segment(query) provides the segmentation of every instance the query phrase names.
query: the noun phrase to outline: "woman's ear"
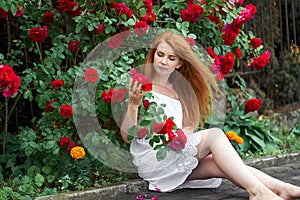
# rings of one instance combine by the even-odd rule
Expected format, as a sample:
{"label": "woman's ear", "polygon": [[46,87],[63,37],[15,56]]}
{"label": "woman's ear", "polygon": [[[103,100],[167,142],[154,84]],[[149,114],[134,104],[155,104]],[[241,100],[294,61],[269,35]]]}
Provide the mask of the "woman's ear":
{"label": "woman's ear", "polygon": [[178,69],[182,66],[183,62],[180,60],[178,64],[179,65],[174,68]]}

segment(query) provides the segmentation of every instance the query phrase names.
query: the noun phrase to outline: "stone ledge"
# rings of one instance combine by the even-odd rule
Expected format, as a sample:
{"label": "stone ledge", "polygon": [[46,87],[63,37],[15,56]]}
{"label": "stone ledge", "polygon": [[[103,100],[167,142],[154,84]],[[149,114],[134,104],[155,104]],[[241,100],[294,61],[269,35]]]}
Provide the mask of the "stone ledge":
{"label": "stone ledge", "polygon": [[[52,195],[40,197],[37,197],[36,200],[79,200],[102,199],[106,199],[114,197],[121,194],[138,192],[142,190],[147,190],[147,182],[140,179],[137,180],[120,183],[116,185],[112,185],[107,187],[100,188],[81,191],[76,191],[68,193],[61,193],[56,195]],[[277,166],[284,163],[289,163],[300,159],[300,152],[296,153],[284,154],[248,160],[244,162],[248,165],[257,168],[262,168],[270,166]]]}

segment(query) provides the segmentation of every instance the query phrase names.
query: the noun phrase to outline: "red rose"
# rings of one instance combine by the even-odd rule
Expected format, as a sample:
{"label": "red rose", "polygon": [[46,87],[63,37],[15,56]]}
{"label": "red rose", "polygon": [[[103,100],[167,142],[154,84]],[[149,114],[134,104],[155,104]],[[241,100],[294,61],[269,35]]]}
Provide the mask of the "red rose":
{"label": "red rose", "polygon": [[143,102],[143,105],[146,110],[148,110],[151,104],[149,100],[147,99],[146,98]]}
{"label": "red rose", "polygon": [[145,76],[143,74],[137,73],[136,74],[136,70],[135,68],[131,68],[130,73],[131,71],[132,77],[132,81],[134,82],[136,81],[142,84],[142,90],[144,91],[148,91],[152,90],[152,84],[150,80]]}
{"label": "red rose", "polygon": [[169,144],[173,150],[178,151],[176,150],[184,149],[185,147],[186,141],[187,143],[187,138],[185,134],[182,130],[180,130],[180,129],[176,131],[177,135],[177,137],[175,136]]}
{"label": "red rose", "polygon": [[117,5],[114,1],[113,6],[116,12],[119,16],[123,16],[121,15],[125,14],[127,18],[128,19],[132,17],[132,11],[128,8],[126,4],[122,2],[123,3],[118,3]]}
{"label": "red rose", "polygon": [[231,70],[234,64],[234,54],[231,52],[227,52],[225,56],[219,56],[219,60],[221,69],[219,70],[223,73],[221,74],[226,74],[230,73]]}
{"label": "red rose", "polygon": [[5,11],[4,9],[0,8],[0,19],[6,19],[7,15],[8,17],[9,11]]}
{"label": "red rose", "polygon": [[153,24],[156,18],[155,12],[154,14],[151,10],[151,12],[147,12],[145,16],[140,19],[140,21],[145,21],[148,25]]}
{"label": "red rose", "polygon": [[18,10],[16,12],[15,17],[19,17],[23,16],[25,12],[24,13],[23,8],[21,4],[18,8]]}
{"label": "red rose", "polygon": [[148,26],[146,22],[144,21],[139,21],[141,22],[137,22],[134,26],[134,30],[135,34],[140,36],[146,34],[147,30],[148,30]]}
{"label": "red rose", "polygon": [[181,10],[181,17],[183,21],[187,21],[193,23],[193,22],[197,22],[199,18],[202,14],[204,10],[200,5],[193,4],[189,4],[187,9],[183,10]]}
{"label": "red rose", "polygon": [[154,123],[152,127],[152,131],[155,133],[160,134],[165,134],[166,133],[164,129],[164,123]]}
{"label": "red rose", "polygon": [[253,38],[252,40],[251,38],[250,44],[253,48],[254,49],[259,48],[257,47],[261,46],[262,42],[263,43],[261,39],[259,38]]}
{"label": "red rose", "polygon": [[241,11],[240,15],[244,17],[245,17],[246,20],[249,20],[253,18],[256,13],[257,10],[255,5],[251,4],[247,4],[249,5],[246,5],[245,9]]}
{"label": "red rose", "polygon": [[49,83],[51,84],[53,88],[61,88],[64,84],[64,82],[65,81],[56,79],[53,81]]}
{"label": "red rose", "polygon": [[88,68],[85,70],[84,79],[88,82],[96,82],[98,80],[99,76],[97,70],[96,70],[92,68]]}
{"label": "red rose", "polygon": [[167,132],[171,132],[175,124],[173,120],[170,118],[168,118],[165,123],[164,126],[165,131]]}
{"label": "red rose", "polygon": [[45,111],[46,109],[46,111],[50,111],[50,112],[54,110],[54,109],[51,104],[52,102],[53,104],[54,100],[49,100],[51,101],[46,101]]}
{"label": "red rose", "polygon": [[113,90],[112,89],[111,103],[118,103],[122,102],[125,98],[127,93],[127,89],[125,88],[119,88],[121,89]]}
{"label": "red rose", "polygon": [[63,104],[60,109],[60,115],[63,117],[70,118],[73,114],[73,110],[72,106],[65,104]]}
{"label": "red rose", "polygon": [[48,36],[48,28],[47,26],[43,26],[43,28],[35,27],[30,29],[29,34],[30,39],[35,42],[35,41],[40,42],[46,41],[45,40]]}
{"label": "red rose", "polygon": [[78,144],[77,142],[70,142],[67,146],[66,151],[69,152],[71,151],[71,149],[79,145]]}
{"label": "red rose", "polygon": [[239,59],[243,58],[242,57],[242,51],[238,48],[235,49],[236,57]]}
{"label": "red rose", "polygon": [[110,89],[108,92],[104,91],[101,93],[101,99],[106,102],[109,103],[111,103],[112,93],[113,93],[113,89]]}
{"label": "red rose", "polygon": [[208,46],[207,51],[212,58],[215,58],[217,55],[210,46],[209,48]]}
{"label": "red rose", "polygon": [[258,58],[254,59],[253,60],[251,64],[250,63],[251,68],[252,66],[253,68],[258,70],[263,68],[269,63],[270,59],[270,52],[268,50],[263,54],[261,54]]}
{"label": "red rose", "polygon": [[75,16],[79,16],[81,12],[81,10],[80,5],[76,2],[74,2],[70,0],[59,0],[58,2],[58,6],[55,8],[60,12],[65,12],[70,14],[74,17]]}
{"label": "red rose", "polygon": [[228,30],[227,30],[222,34],[222,38],[224,43],[224,45],[232,45],[234,42],[238,34],[237,34],[233,31],[230,29]]}
{"label": "red rose", "polygon": [[76,40],[71,40],[70,42],[69,40],[68,47],[68,48],[71,52],[76,53],[78,51],[80,44],[80,42]]}
{"label": "red rose", "polygon": [[141,139],[145,137],[149,132],[147,128],[145,127],[141,128],[140,128],[137,133],[138,138]]}
{"label": "red rose", "polygon": [[101,25],[100,23],[96,32],[98,34],[102,34],[104,30],[104,25],[102,22]]}
{"label": "red rose", "polygon": [[215,24],[220,24],[220,20],[217,16],[213,15],[211,15],[209,16],[208,17],[211,22],[217,23]]}
{"label": "red rose", "polygon": [[50,23],[52,23],[54,20],[54,13],[50,12],[44,12],[44,15],[42,17],[42,21],[47,24]]}
{"label": "red rose", "polygon": [[62,137],[62,139],[58,141],[60,146],[68,146],[71,141],[71,138],[67,137]]}
{"label": "red rose", "polygon": [[191,48],[195,45],[195,40],[192,38],[186,37],[185,39],[188,44],[189,44]]}
{"label": "red rose", "polygon": [[10,65],[6,64],[4,65],[0,65],[0,88],[2,88],[2,95],[5,97],[10,97],[14,95],[14,94],[18,92],[18,88],[20,87],[20,77],[16,75]]}
{"label": "red rose", "polygon": [[246,113],[255,111],[259,110],[262,104],[262,100],[259,98],[253,98],[249,100],[245,103],[245,111]]}
{"label": "red rose", "polygon": [[122,37],[121,39],[120,34],[115,34],[117,35],[113,35],[112,38],[111,36],[108,42],[108,46],[112,49],[117,48],[121,45],[122,45]]}

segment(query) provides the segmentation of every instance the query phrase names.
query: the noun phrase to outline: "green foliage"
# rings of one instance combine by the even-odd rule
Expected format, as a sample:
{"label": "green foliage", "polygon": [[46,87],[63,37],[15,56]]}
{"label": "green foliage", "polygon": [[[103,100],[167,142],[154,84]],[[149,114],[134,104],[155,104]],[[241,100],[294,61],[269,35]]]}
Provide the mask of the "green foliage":
{"label": "green foliage", "polygon": [[[67,118],[61,116],[60,109],[63,104],[72,105],[75,110],[80,106],[85,110],[81,113],[84,117],[92,111],[93,105],[87,100],[94,88],[92,84],[86,84],[84,90],[73,90],[74,81],[78,76],[82,77],[84,71],[81,66],[92,50],[100,43],[108,40],[112,36],[122,31],[120,27],[124,26],[133,30],[136,23],[140,20],[138,14],[142,17],[147,13],[143,1],[124,1],[134,14],[129,20],[124,14],[120,16],[112,9],[107,8],[109,1],[97,1],[95,8],[90,5],[91,1],[77,0],[82,11],[80,15],[73,16],[66,12],[58,12],[53,1],[47,0],[34,1],[10,0],[0,2],[0,7],[11,12],[6,19],[0,19],[4,29],[0,31],[4,45],[0,50],[0,62],[4,64],[9,63],[21,78],[21,86],[17,95],[5,101],[0,96],[0,132],[6,119],[11,119],[6,144],[6,154],[0,155],[0,199],[30,199],[36,196],[41,196],[64,191],[79,190],[89,187],[109,184],[128,179],[137,175],[117,171],[107,168],[95,158],[105,159],[109,156],[114,157],[115,151],[108,155],[105,151],[98,151],[97,155],[91,156],[88,152],[84,159],[74,160],[58,142],[63,137],[69,137],[83,146],[83,143],[76,133],[73,117]],[[211,47],[219,55],[224,55],[228,52],[233,52],[236,47],[242,48],[246,60],[251,52],[258,55],[262,52],[263,48],[253,50],[249,45],[249,39],[255,37],[251,32],[245,33],[243,29],[232,46],[223,45],[221,26],[208,20],[211,10],[216,9],[216,16],[225,23],[231,23],[244,7],[234,7],[228,2],[223,5],[223,0],[207,1],[207,8],[196,23],[182,21],[180,11],[188,6],[185,1],[161,0],[159,6],[154,4],[153,12],[157,15],[152,26],[176,30],[186,37],[192,38],[205,47]],[[85,138],[91,142],[91,146],[95,149],[101,145],[111,142],[118,147],[128,150],[129,146],[120,140],[118,123],[113,120],[111,111],[122,111],[127,106],[119,105],[112,107],[101,99],[101,93],[112,88],[127,87],[129,80],[129,71],[132,66],[138,67],[144,62],[148,48],[133,50],[135,46],[134,42],[128,49],[132,50],[121,54],[117,59],[107,63],[91,63],[91,67],[97,68],[99,76],[99,83],[96,88],[95,99],[97,119],[103,128],[104,135],[100,135],[89,127]],[[228,89],[228,98],[234,111],[227,116],[225,130],[235,130],[246,142],[242,145],[234,145],[239,152],[267,151],[271,149],[276,149],[276,138],[271,135],[269,124],[243,113],[239,107],[237,100],[230,93]],[[48,25],[48,38],[43,42],[33,42],[29,37],[29,30],[34,27],[40,27]],[[141,125],[151,125],[153,117],[157,121],[162,120],[155,114],[162,114],[161,109],[150,110],[148,115],[141,121]],[[74,40],[80,41],[79,50],[75,54],[68,49],[68,42]],[[49,24],[42,21],[42,17],[46,11],[54,12],[54,22]],[[59,88],[55,88],[50,84],[54,79],[64,80],[64,85]],[[247,85],[240,76],[235,76],[237,85],[244,90]],[[79,105],[72,101],[72,92],[79,95],[83,103]],[[12,116],[17,105],[21,125],[14,121]],[[157,146],[159,160],[165,156],[166,150]],[[99,23],[103,23],[105,28],[103,34],[96,34]],[[19,17],[15,16],[21,4],[25,14]],[[46,103],[52,101],[53,111],[45,110]],[[6,104],[10,106],[9,115],[3,111]],[[239,68],[240,64],[237,60],[233,73]],[[107,53],[108,57],[117,53],[113,50]],[[292,132],[296,135],[299,128],[297,125]],[[4,141],[3,134],[0,134],[0,141]],[[159,138],[153,138],[154,145]],[[16,123],[17,130],[12,130]],[[226,13],[221,15],[220,10]],[[141,112],[146,112],[142,107]],[[122,116],[116,116],[117,120]]]}

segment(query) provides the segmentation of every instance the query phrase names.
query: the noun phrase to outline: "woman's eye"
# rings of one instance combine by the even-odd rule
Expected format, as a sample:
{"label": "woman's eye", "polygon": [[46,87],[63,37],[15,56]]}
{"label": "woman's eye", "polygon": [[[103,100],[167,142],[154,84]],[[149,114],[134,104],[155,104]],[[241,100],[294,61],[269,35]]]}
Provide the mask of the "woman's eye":
{"label": "woman's eye", "polygon": [[164,56],[163,55],[163,54],[159,52],[156,54],[160,57]]}
{"label": "woman's eye", "polygon": [[176,59],[172,57],[168,58],[172,61],[174,61]]}

